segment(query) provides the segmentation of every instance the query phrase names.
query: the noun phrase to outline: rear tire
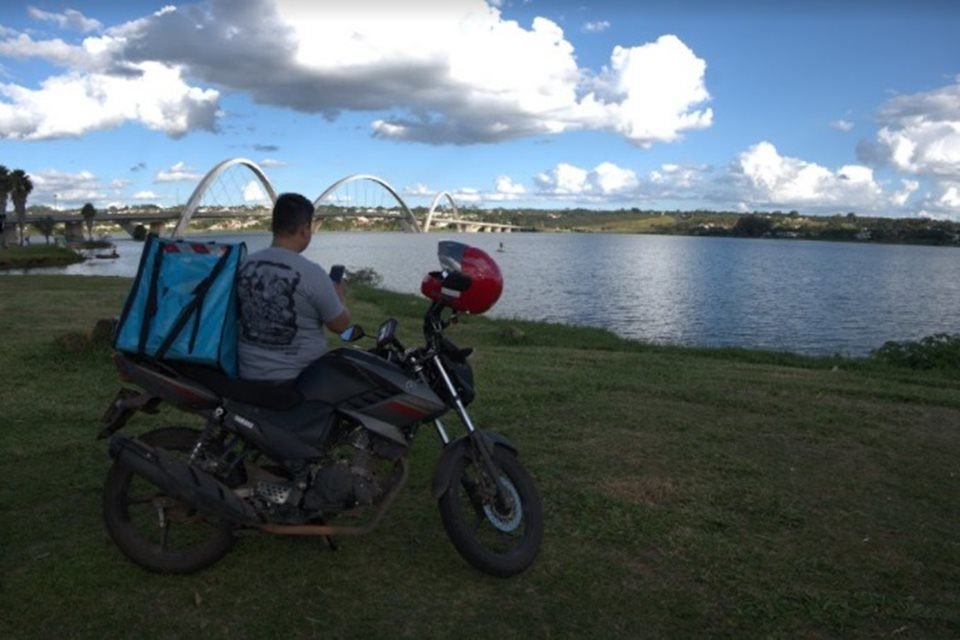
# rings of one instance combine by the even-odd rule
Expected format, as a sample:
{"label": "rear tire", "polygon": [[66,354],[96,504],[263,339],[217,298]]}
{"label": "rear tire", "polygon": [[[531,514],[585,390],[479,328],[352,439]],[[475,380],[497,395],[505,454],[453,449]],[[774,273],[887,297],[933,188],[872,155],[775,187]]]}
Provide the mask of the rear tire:
{"label": "rear tire", "polygon": [[448,536],[459,553],[473,566],[483,572],[499,577],[510,577],[528,569],[540,551],[544,527],[541,499],[535,482],[512,453],[498,445],[493,452],[493,460],[499,471],[501,500],[481,496],[479,481],[484,472],[483,465],[474,460],[473,454],[468,448],[456,463],[450,485],[440,498],[438,504],[442,520]]}
{"label": "rear tire", "polygon": [[[106,528],[111,538],[126,556],[141,567],[159,573],[188,574],[205,568],[221,559],[234,545],[233,525],[229,521],[200,513],[178,501],[163,494],[162,490],[115,462],[108,472],[103,493],[103,511]],[[202,433],[198,430],[184,427],[166,427],[145,433],[139,439],[151,446],[188,455]]]}

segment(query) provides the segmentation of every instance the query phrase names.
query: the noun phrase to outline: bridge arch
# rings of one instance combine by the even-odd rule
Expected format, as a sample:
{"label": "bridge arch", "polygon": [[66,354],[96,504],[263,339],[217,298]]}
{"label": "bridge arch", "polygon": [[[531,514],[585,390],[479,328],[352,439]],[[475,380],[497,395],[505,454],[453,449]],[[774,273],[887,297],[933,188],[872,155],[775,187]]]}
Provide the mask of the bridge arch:
{"label": "bridge arch", "polygon": [[376,176],[368,174],[354,174],[340,179],[331,185],[316,198],[313,204],[315,208],[321,205],[325,198],[342,185],[350,182],[364,180],[374,182],[382,187],[393,196],[403,211],[403,216],[402,220],[408,231],[415,232],[421,232],[422,230],[419,223],[414,215],[397,191],[388,183],[382,179]]}
{"label": "bridge arch", "polygon": [[449,203],[453,210],[454,216],[459,216],[459,212],[455,200],[449,192],[444,191],[439,193],[434,197],[425,220],[423,228],[423,232],[428,232],[430,228],[436,209],[441,200],[445,197]]}
{"label": "bridge arch", "polygon": [[247,167],[259,180],[269,197],[272,203],[276,203],[277,195],[274,188],[265,173],[257,164],[246,158],[233,158],[222,161],[210,170],[199,183],[187,202],[171,235],[173,237],[182,237],[193,215],[210,185],[225,171],[235,165],[242,165]]}

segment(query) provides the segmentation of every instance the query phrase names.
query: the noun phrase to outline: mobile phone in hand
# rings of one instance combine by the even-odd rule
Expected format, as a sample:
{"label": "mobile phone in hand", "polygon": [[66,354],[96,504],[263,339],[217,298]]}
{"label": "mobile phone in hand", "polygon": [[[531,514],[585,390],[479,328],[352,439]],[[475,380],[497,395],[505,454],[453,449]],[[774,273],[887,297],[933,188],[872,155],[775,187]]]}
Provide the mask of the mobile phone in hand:
{"label": "mobile phone in hand", "polygon": [[332,266],[329,274],[331,279],[335,283],[339,283],[342,281],[345,271],[345,266],[340,264]]}

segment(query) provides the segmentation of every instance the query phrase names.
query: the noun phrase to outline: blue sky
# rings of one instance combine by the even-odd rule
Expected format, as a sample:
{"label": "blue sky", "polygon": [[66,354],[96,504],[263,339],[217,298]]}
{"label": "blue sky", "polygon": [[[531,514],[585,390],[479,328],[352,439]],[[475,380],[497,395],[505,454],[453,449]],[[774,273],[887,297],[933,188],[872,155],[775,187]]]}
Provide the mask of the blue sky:
{"label": "blue sky", "polygon": [[316,2],[285,0],[215,1],[173,5],[142,1],[38,2],[0,6],[0,164],[28,171],[37,187],[30,201],[66,207],[184,202],[205,172],[223,159],[244,156],[261,165],[279,191],[295,190],[314,197],[338,179],[352,173],[374,173],[392,184],[411,205],[427,204],[438,191],[450,191],[459,202],[483,207],[700,208],[734,210],[796,210],[810,214],[858,213],[960,219],[960,3],[936,0],[859,2],[664,2],[576,2],[455,0]]}

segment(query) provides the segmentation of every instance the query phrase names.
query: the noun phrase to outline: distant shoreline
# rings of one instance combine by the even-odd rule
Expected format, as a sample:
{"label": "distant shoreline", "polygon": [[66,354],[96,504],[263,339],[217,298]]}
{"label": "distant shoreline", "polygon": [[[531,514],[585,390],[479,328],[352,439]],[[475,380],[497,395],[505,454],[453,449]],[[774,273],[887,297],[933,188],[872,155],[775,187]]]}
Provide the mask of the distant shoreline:
{"label": "distant shoreline", "polygon": [[[627,210],[601,211],[575,209],[559,211],[498,209],[494,210],[465,210],[459,212],[462,219],[478,223],[504,223],[526,228],[534,232],[573,233],[597,233],[755,238],[906,245],[939,246],[960,246],[960,222],[919,218],[892,218],[861,216],[851,213],[828,216],[801,215],[797,212],[745,213],[704,211],[680,212]],[[231,218],[194,220],[189,228],[191,234],[269,232],[269,220],[261,216],[239,216]],[[318,227],[322,231],[403,231],[402,224],[394,220],[367,219],[346,211],[341,216],[323,218]],[[94,222],[97,233],[126,238],[126,233],[104,216]],[[414,214],[421,220],[426,212],[415,209]],[[444,230],[437,224],[443,220],[435,219],[433,230]]]}

